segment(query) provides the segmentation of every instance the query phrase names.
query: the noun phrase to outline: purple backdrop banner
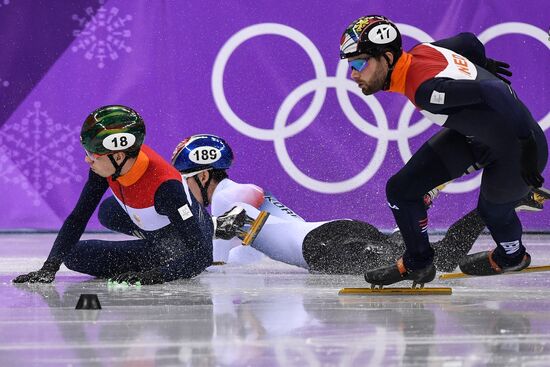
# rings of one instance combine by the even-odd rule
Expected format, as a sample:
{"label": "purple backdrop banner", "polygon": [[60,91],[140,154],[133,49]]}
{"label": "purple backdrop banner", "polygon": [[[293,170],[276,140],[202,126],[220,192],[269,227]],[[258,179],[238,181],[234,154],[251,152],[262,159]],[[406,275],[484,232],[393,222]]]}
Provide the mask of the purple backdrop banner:
{"label": "purple backdrop banner", "polygon": [[[545,1],[374,1],[193,1],[63,1],[0,0],[0,186],[1,200],[0,229],[34,228],[57,229],[74,206],[88,173],[78,136],[83,120],[93,109],[106,104],[127,104],[140,112],[147,123],[147,143],[168,159],[177,143],[190,134],[211,133],[225,137],[237,155],[229,176],[237,181],[255,183],[269,190],[308,220],[351,218],[366,220],[384,229],[395,225],[384,195],[385,182],[437,128],[421,116],[403,96],[385,93],[365,98],[350,80],[346,63],[339,60],[339,39],[347,24],[363,14],[384,14],[397,23],[404,37],[404,48],[471,30],[485,44],[488,56],[511,63],[513,86],[547,133],[550,125],[550,52],[548,7]],[[444,228],[476,204],[480,175],[473,175],[450,185],[430,213],[431,228]],[[542,213],[522,215],[526,229],[549,230],[550,210]],[[88,229],[100,229],[95,215]],[[548,169],[543,176],[550,181]]]}

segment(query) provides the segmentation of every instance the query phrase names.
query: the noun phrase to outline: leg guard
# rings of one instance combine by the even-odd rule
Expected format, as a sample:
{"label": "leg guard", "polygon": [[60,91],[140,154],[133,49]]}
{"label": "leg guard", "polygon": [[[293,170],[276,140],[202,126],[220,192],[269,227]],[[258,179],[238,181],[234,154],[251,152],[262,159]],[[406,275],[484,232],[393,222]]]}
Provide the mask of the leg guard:
{"label": "leg guard", "polygon": [[485,227],[485,224],[475,209],[460,219],[451,226],[443,239],[432,244],[435,251],[434,263],[438,271],[449,272],[454,271],[462,259],[466,256]]}
{"label": "leg guard", "polygon": [[404,246],[390,241],[387,236],[378,231],[374,226],[364,222],[348,220],[337,220],[324,224],[308,233],[303,242],[303,255],[311,271],[326,273],[361,274],[368,270],[392,263],[397,259],[404,250]]}

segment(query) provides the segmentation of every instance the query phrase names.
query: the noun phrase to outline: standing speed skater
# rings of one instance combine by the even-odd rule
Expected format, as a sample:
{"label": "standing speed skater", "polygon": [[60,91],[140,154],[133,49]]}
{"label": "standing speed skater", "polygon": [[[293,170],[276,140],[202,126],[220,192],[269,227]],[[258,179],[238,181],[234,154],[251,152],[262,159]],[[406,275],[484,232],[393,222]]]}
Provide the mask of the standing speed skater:
{"label": "standing speed skater", "polygon": [[494,250],[468,255],[459,266],[464,273],[474,275],[489,275],[524,269],[532,261],[522,241],[522,225],[514,209],[533,189],[541,186],[545,179],[540,175],[547,163],[548,149],[545,134],[510,85],[508,64],[487,57],[482,43],[471,33],[462,33],[447,39],[417,45],[407,52],[402,49],[401,35],[395,24],[384,16],[370,15],[355,20],[345,29],[340,42],[340,58],[348,60],[352,78],[366,95],[387,91],[403,94],[418,108],[423,115],[442,128],[416,151],[406,165],[388,180],[386,188],[387,200],[405,242],[406,250],[396,263],[390,266],[366,272],[365,279],[373,285],[389,285],[406,279],[422,284],[435,278],[434,251],[428,240],[428,219],[422,196],[428,190],[477,169],[484,169],[477,208],[496,244]]}

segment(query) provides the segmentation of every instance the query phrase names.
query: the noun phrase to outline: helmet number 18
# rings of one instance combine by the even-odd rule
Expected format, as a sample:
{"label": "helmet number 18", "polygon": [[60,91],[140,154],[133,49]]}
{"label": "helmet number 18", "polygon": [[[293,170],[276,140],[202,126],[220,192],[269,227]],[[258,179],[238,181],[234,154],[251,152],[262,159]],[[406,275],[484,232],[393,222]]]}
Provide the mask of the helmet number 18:
{"label": "helmet number 18", "polygon": [[116,137],[112,139],[113,146],[116,148],[117,147],[120,145],[120,147],[125,147],[128,145],[128,141],[126,137],[124,136],[119,138],[118,142]]}
{"label": "helmet number 18", "polygon": [[127,149],[133,146],[137,138],[133,134],[127,133],[116,133],[108,136],[103,139],[103,146],[111,151],[122,151]]}

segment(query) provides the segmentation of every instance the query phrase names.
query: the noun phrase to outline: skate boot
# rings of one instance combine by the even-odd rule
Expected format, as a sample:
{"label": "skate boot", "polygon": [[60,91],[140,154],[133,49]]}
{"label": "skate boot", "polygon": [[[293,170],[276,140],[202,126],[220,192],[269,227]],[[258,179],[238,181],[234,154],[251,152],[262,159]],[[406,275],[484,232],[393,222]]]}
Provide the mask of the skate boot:
{"label": "skate boot", "polygon": [[242,245],[250,245],[254,240],[269,217],[269,213],[262,211],[255,220],[249,216],[248,216],[244,208],[236,206],[231,209],[220,216],[213,218],[215,229],[215,238],[227,240],[237,237],[242,240]]}
{"label": "skate boot", "polygon": [[391,265],[372,270],[365,273],[365,280],[370,283],[373,290],[377,286],[381,288],[386,285],[390,285],[405,280],[413,280],[412,288],[416,288],[417,283],[421,289],[424,287],[424,283],[430,282],[435,278],[436,272],[435,266],[431,264],[422,269],[412,271],[408,271],[405,267],[403,261],[402,257],[397,260],[396,264]]}
{"label": "skate boot", "polygon": [[533,189],[522,199],[520,201],[515,208],[516,212],[521,211],[529,211],[538,212],[543,210],[543,203],[548,197],[537,192],[538,189]]}
{"label": "skate boot", "polygon": [[545,187],[542,187],[538,188],[533,188],[533,192],[540,198],[538,199],[543,201],[543,202],[548,199],[550,199],[550,189],[544,188]]}
{"label": "skate boot", "polygon": [[467,256],[460,264],[460,270],[465,274],[470,275],[483,276],[496,275],[509,272],[520,271],[526,268],[530,265],[531,259],[530,255],[527,252],[520,263],[514,266],[508,267],[501,267],[492,259],[493,250],[491,251],[485,251],[472,254]]}

